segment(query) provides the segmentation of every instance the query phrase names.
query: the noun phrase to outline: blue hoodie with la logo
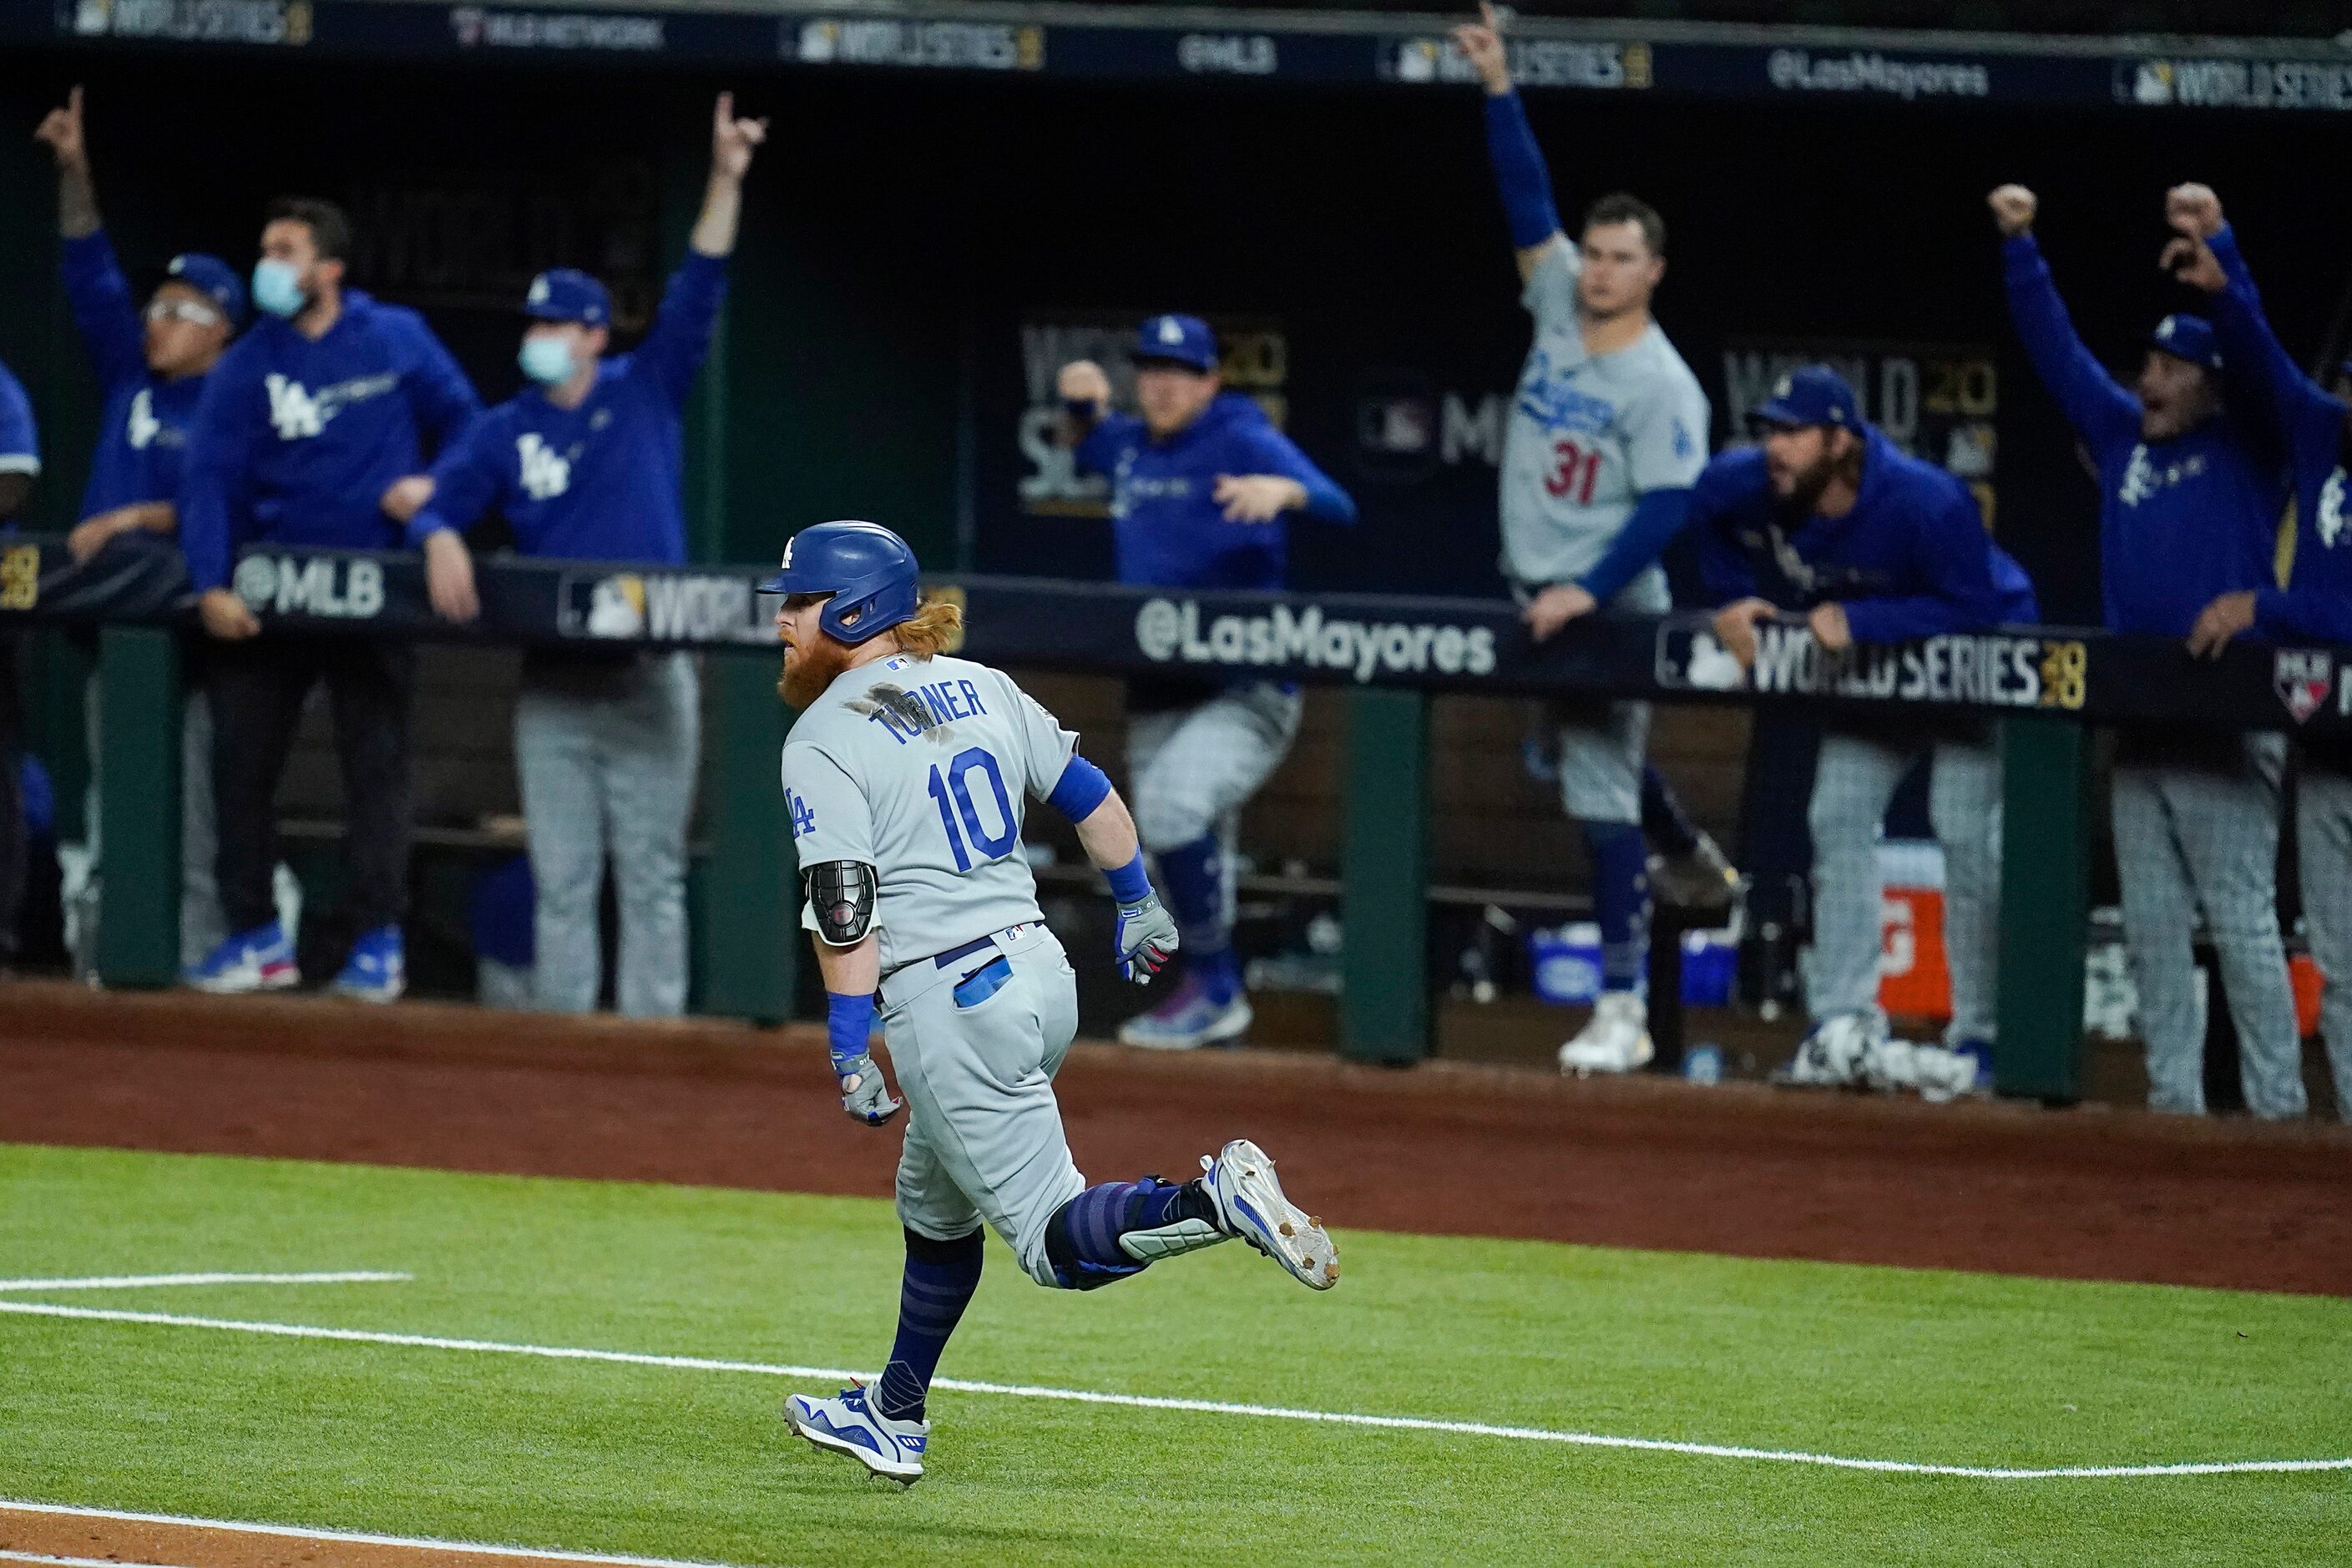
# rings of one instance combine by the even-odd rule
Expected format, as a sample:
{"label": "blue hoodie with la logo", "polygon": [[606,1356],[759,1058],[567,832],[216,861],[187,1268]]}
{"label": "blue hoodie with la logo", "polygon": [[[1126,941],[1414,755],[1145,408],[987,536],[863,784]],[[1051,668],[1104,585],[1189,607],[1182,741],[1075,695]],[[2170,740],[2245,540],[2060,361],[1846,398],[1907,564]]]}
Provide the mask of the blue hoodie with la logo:
{"label": "blue hoodie with la logo", "polygon": [[397,479],[424,472],[429,454],[456,441],[482,409],[462,370],[415,310],[382,304],[359,289],[344,289],[337,321],[315,342],[284,320],[265,316],[227,351],[209,378],[197,409],[181,507],[181,531],[193,584],[201,592],[226,584],[236,547],[253,542],[338,548],[389,549],[402,544],[402,528],[382,510],[381,498]]}

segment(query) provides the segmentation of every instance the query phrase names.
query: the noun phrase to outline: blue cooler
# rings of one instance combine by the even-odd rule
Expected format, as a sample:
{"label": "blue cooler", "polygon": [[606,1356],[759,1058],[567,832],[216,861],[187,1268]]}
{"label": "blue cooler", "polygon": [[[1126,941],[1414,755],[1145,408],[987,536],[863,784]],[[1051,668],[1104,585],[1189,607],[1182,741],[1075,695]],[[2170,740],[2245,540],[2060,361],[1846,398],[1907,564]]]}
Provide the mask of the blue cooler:
{"label": "blue cooler", "polygon": [[1598,924],[1580,921],[1559,928],[1539,928],[1529,931],[1528,956],[1533,989],[1538,996],[1548,1003],[1570,1005],[1592,1005],[1601,988],[1601,948]]}

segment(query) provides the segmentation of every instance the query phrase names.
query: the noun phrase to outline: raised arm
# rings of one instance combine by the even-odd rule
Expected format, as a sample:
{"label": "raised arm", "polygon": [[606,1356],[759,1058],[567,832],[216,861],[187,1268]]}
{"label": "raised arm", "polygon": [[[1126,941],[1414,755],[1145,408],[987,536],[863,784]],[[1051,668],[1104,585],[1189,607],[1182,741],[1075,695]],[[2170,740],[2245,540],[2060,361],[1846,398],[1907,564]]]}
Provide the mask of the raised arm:
{"label": "raised arm", "polygon": [[2165,248],[2160,263],[2180,281],[2207,292],[2212,300],[2212,317],[2234,390],[2245,390],[2270,416],[2292,448],[2297,466],[2334,458],[2344,426],[2346,405],[2305,374],[2279,341],[2262,307],[2259,289],[2211,188],[2193,184],[2174,187],[2167,196],[2167,217],[2177,236]]}
{"label": "raised arm", "polygon": [[1462,25],[1454,30],[1454,40],[1478,72],[1485,92],[1485,115],[1488,149],[1522,283],[1531,280],[1546,252],[1557,246],[1572,255],[1556,209],[1549,171],[1510,76],[1507,53],[1500,37],[1501,24],[1492,5],[1481,0],[1481,22]]}
{"label": "raised arm", "polygon": [[50,110],[34,134],[52,150],[58,172],[58,230],[61,239],[60,269],[73,316],[100,381],[109,390],[145,374],[144,335],[129,285],[100,222],[88,156],[82,112],[82,88],[72,88],[67,106]]}
{"label": "raised arm", "polygon": [[2136,438],[2140,412],[2137,398],[2112,378],[2079,338],[2031,230],[2039,205],[2031,190],[2013,184],[1999,187],[1987,198],[2003,237],[2003,279],[2012,319],[2030,362],[2078,434],[2098,452]]}
{"label": "raised arm", "polygon": [[708,353],[725,291],[725,263],[735,247],[740,226],[742,180],[767,132],[767,121],[735,118],[732,93],[720,93],[714,107],[711,163],[703,204],[689,240],[688,253],[667,283],[655,323],[635,353],[635,362],[652,374],[673,404],[682,405]]}

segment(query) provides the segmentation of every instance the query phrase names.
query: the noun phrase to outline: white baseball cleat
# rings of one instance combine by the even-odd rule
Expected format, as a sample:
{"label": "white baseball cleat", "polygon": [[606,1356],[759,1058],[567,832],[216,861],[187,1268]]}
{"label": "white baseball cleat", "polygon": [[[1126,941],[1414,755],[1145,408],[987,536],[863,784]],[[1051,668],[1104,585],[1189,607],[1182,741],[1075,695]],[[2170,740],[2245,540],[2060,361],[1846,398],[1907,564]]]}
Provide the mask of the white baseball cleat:
{"label": "white baseball cleat", "polygon": [[1632,992],[1603,992],[1598,998],[1592,1016],[1583,1030],[1559,1049],[1558,1059],[1561,1072],[1580,1076],[1596,1073],[1621,1074],[1639,1070],[1652,1060],[1654,1047],[1646,1028],[1646,1005],[1642,997]]}
{"label": "white baseball cleat", "polygon": [[1125,1021],[1117,1033],[1122,1044],[1162,1050],[1185,1050],[1235,1040],[1246,1033],[1254,1021],[1254,1011],[1244,992],[1237,991],[1225,1004],[1215,1003],[1198,984],[1188,978],[1161,1005]]}
{"label": "white baseball cleat", "polygon": [[1234,1140],[1214,1157],[1202,1156],[1203,1186],[1214,1204],[1221,1226],[1278,1263],[1301,1282],[1318,1290],[1331,1289],[1338,1282],[1339,1268],[1336,1246],[1319,1221],[1289,1203],[1276,1177],[1273,1160],[1249,1140]]}
{"label": "white baseball cleat", "polygon": [[875,1474],[911,1486],[923,1476],[923,1458],[930,1428],[929,1422],[900,1422],[883,1415],[870,1405],[871,1388],[855,1384],[832,1399],[793,1394],[785,1400],[782,1414],[793,1431],[818,1448],[853,1458]]}
{"label": "white baseball cleat", "polygon": [[1882,1077],[1890,1064],[1886,1059],[1887,1031],[1884,1016],[1873,1011],[1839,1013],[1819,1021],[1801,1041],[1794,1058],[1769,1075],[1775,1084],[1803,1087],[1853,1087],[1864,1081],[1875,1058]]}
{"label": "white baseball cleat", "polygon": [[1946,1103],[1974,1089],[1978,1066],[1975,1057],[1932,1044],[1919,1043],[1881,1036],[1869,1043],[1863,1054],[1859,1080],[1869,1089],[1889,1095],[1911,1089],[1930,1103]]}

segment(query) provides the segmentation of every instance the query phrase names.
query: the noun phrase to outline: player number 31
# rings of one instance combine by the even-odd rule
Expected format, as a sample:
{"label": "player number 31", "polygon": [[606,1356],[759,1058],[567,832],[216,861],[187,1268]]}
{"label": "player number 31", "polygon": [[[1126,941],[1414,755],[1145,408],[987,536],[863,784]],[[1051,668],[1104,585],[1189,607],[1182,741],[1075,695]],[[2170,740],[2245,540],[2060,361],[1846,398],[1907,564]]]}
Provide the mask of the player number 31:
{"label": "player number 31", "polygon": [[1573,491],[1575,505],[1590,504],[1593,497],[1601,454],[1599,449],[1583,450],[1575,440],[1562,439],[1555,443],[1556,468],[1545,481],[1546,490],[1554,497],[1569,497]]}

